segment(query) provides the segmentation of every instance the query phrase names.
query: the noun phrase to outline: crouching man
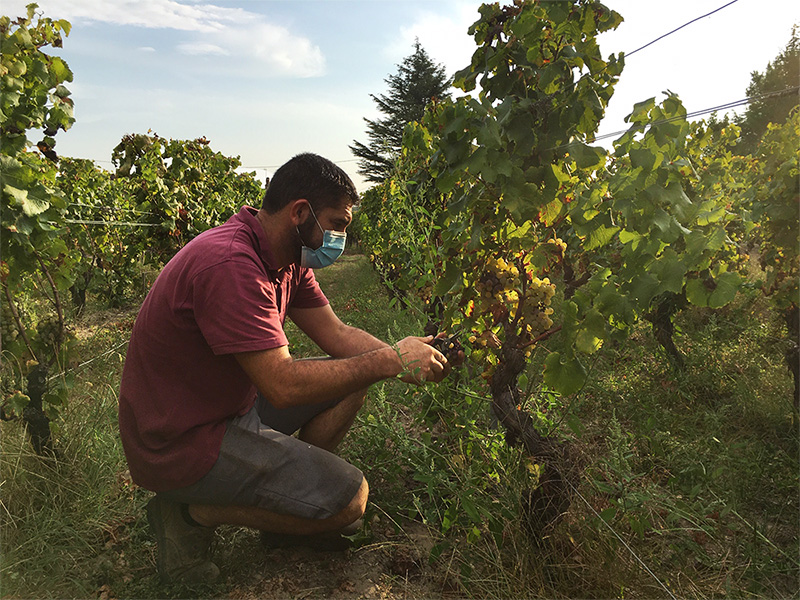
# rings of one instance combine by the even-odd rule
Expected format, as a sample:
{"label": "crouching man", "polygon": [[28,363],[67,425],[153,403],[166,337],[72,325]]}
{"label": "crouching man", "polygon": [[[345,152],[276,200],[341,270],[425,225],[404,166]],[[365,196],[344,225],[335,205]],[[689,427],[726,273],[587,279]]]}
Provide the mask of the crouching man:
{"label": "crouching man", "polygon": [[[147,506],[147,517],[158,543],[158,571],[163,581],[212,582],[220,574],[209,553],[215,525],[230,524],[260,529],[274,540],[330,540],[353,528],[365,511],[369,486],[360,471],[332,453],[353,422],[371,384],[400,375],[409,384],[443,380],[450,368],[445,357],[430,344],[431,338],[407,337],[393,347],[339,320],[317,284],[312,269],[330,265],[341,253],[357,194],[351,179],[333,163],[311,153],[296,156],[274,173],[259,211],[246,206],[222,225],[201,234],[179,251],[158,276],[136,319],[125,362],[119,398],[119,422],[122,441],[134,482],[157,493]],[[317,360],[296,360],[289,353],[283,325],[287,316],[330,357]]]}

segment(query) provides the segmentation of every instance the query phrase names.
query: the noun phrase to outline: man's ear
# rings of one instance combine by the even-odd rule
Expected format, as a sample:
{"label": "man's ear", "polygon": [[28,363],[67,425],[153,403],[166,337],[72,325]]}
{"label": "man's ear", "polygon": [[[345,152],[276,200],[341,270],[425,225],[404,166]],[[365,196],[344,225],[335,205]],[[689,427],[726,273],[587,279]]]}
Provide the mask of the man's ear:
{"label": "man's ear", "polygon": [[311,211],[310,204],[308,200],[302,198],[292,201],[289,205],[289,215],[293,225],[298,226],[306,221]]}

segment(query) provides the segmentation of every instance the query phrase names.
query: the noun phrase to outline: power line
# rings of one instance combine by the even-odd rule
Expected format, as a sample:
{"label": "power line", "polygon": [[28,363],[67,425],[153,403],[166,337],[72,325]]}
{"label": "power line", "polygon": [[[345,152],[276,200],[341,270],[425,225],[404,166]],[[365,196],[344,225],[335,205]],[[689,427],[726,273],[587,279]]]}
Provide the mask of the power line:
{"label": "power line", "polygon": [[676,596],[668,588],[655,574],[633,550],[625,541],[611,526],[594,508],[569,480],[568,478],[564,478],[570,487],[588,507],[623,545],[644,569],[660,586],[673,600],[677,600]]}
{"label": "power line", "polygon": [[693,23],[697,21],[713,14],[737,2],[739,0],[732,0],[732,1],[708,13],[694,19],[663,35],[629,53],[625,54],[626,58],[668,36]]}
{"label": "power line", "polygon": [[[653,126],[671,122],[673,121],[682,120],[733,108],[746,105],[766,98],[783,96],[800,91],[800,86],[795,86],[782,90],[763,94],[756,96],[750,97],[709,108],[694,111],[655,121],[647,125]],[[628,129],[627,129],[600,135],[594,137],[593,141],[605,139],[626,133]]]}
{"label": "power line", "polygon": [[[259,166],[243,166],[239,168],[246,169],[263,169],[267,170],[278,169],[281,165],[263,165]],[[351,162],[355,162],[361,159],[346,159],[342,160],[336,160],[330,161],[336,164],[347,163]]]}
{"label": "power line", "polygon": [[57,378],[65,376],[66,374],[77,370],[93,362],[110,354],[129,342],[131,340],[126,339],[115,346],[109,350],[86,361],[81,363],[74,367],[66,370],[58,374],[52,376],[48,378],[48,381],[51,381]]}

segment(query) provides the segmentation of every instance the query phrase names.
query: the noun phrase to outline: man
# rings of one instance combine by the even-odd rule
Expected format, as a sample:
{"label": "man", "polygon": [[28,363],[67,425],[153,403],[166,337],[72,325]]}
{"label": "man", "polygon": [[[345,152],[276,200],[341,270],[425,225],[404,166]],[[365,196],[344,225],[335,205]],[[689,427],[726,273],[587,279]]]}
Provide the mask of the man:
{"label": "man", "polygon": [[[134,482],[157,493],[147,506],[148,520],[158,540],[158,570],[163,581],[212,582],[220,572],[209,556],[214,527],[223,524],[246,526],[289,538],[334,537],[359,521],[365,509],[369,486],[360,471],[332,453],[351,425],[372,383],[399,375],[406,383],[438,382],[450,371],[446,358],[430,344],[431,338],[407,337],[392,347],[363,331],[341,323],[315,281],[312,269],[328,265],[341,254],[357,194],[350,178],[332,162],[312,154],[300,154],[281,167],[271,179],[260,210],[245,207],[229,221],[198,236],[174,256],[156,280],[137,316],[126,358],[120,391],[119,418],[121,437]],[[288,315],[330,358],[298,361],[290,355],[282,325]]]}

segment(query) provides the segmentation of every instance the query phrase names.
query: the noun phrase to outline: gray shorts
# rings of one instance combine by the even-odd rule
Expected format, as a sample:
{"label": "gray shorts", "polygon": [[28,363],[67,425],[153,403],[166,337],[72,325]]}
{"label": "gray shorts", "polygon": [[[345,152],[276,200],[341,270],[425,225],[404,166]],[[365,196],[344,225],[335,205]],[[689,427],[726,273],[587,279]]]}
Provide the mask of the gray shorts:
{"label": "gray shorts", "polygon": [[256,506],[278,513],[310,519],[323,519],[338,513],[349,504],[360,487],[363,477],[360,470],[333,454],[301,441],[291,435],[312,418],[335,404],[334,402],[277,410],[259,394],[253,408],[246,414],[228,421],[218,459],[210,471],[196,483],[181,489],[158,493],[164,498],[178,502],[193,504]]}

